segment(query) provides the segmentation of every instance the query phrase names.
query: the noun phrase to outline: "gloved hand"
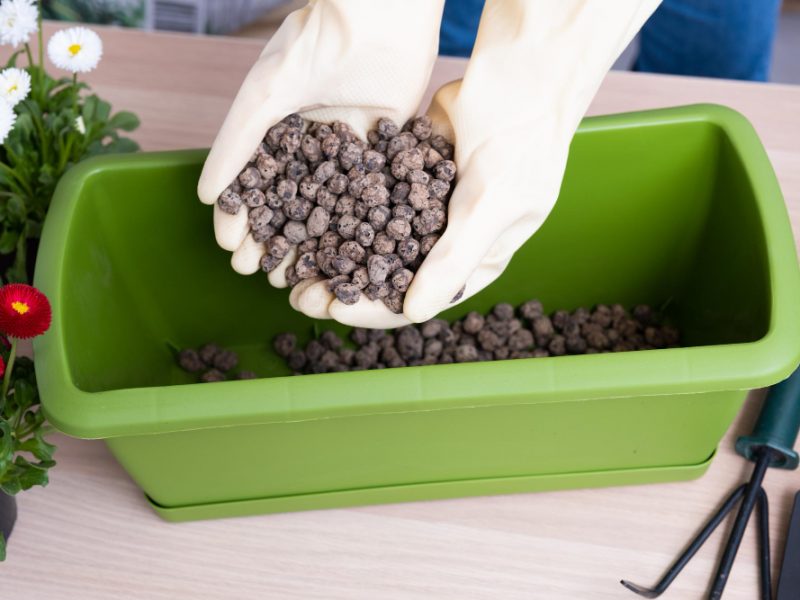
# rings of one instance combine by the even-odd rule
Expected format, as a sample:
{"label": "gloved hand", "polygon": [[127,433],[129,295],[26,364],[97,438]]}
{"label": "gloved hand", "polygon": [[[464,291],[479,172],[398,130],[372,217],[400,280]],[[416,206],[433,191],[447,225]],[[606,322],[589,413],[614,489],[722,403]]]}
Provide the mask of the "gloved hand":
{"label": "gloved hand", "polygon": [[[325,122],[339,120],[347,124],[363,139],[379,117],[388,117],[401,124],[415,113],[424,94],[437,53],[439,24],[444,0],[311,0],[307,6],[290,14],[268,44],[244,81],[207,158],[198,186],[198,196],[203,203],[214,204],[214,226],[217,242],[222,248],[233,252],[232,267],[241,274],[255,273],[265,249],[249,235],[247,210],[244,206],[234,215],[227,214],[216,205],[217,198],[245,166],[269,128],[290,113],[298,113],[306,119]],[[291,252],[268,277],[275,287],[286,287],[285,270],[297,257]],[[313,316],[324,318],[328,316],[326,302]]]}
{"label": "gloved hand", "polygon": [[455,158],[460,173],[450,202],[447,229],[417,272],[404,302],[404,315],[412,322],[423,322],[448,307],[453,296],[466,284],[462,299],[470,298],[500,276],[516,251],[539,229],[553,208],[560,189],[572,137],[608,70],[661,0],[560,0],[487,0],[475,48],[461,86],[451,84],[440,91],[431,116],[445,136],[455,140]]}
{"label": "gloved hand", "polygon": [[427,320],[452,305],[452,299],[465,286],[460,302],[477,293],[501,275],[517,249],[538,230],[551,211],[559,193],[571,139],[607,71],[661,0],[560,0],[487,0],[473,54],[462,82],[449,83],[437,92],[429,112],[436,132],[455,142],[455,158],[459,173],[449,209],[447,228],[416,274],[406,296],[403,315],[392,314],[381,301],[361,300],[350,307],[334,299],[321,284],[301,284],[292,291],[292,305],[315,317],[326,310],[335,320],[355,326],[389,328]]}

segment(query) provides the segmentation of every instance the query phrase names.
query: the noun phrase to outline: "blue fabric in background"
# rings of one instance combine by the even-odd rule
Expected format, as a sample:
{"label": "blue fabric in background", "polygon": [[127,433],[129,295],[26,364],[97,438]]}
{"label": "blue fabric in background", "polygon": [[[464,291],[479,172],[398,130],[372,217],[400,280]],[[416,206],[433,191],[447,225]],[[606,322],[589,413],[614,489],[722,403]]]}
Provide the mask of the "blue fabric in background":
{"label": "blue fabric in background", "polygon": [[439,54],[447,56],[469,57],[475,41],[479,22],[485,0],[446,0],[440,31],[440,41]]}
{"label": "blue fabric in background", "polygon": [[[773,43],[782,0],[665,0],[642,29],[640,51],[634,68],[639,71],[762,81],[768,79]],[[440,36],[440,55],[468,57],[473,47],[484,0],[446,0]]]}
{"label": "blue fabric in background", "polygon": [[766,81],[769,75],[773,43],[782,0],[665,0],[642,29],[640,52],[634,68],[640,71],[761,81]]}

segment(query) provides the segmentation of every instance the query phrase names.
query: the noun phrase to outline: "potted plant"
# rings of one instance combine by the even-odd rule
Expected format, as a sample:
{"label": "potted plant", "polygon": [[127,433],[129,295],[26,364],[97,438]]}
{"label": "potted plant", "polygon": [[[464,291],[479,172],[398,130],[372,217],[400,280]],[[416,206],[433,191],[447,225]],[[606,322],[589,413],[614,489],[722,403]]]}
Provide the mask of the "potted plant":
{"label": "potted plant", "polygon": [[[53,78],[45,69],[40,9],[34,0],[3,0],[0,4],[0,44],[13,46],[13,51],[0,75],[0,215],[0,275],[8,281],[31,282],[39,236],[55,186],[62,175],[73,165],[94,155],[138,150],[138,144],[119,133],[135,130],[139,124],[138,118],[130,112],[111,113],[111,105],[89,91],[87,84],[79,80],[79,75],[96,69],[102,55],[102,41],[95,32],[84,27],[73,27],[56,32],[47,42],[47,53],[51,63],[59,69],[72,73],[69,77]],[[35,59],[29,41],[35,33],[38,38],[38,51]]]}
{"label": "potted plant", "polygon": [[44,439],[47,428],[40,404],[33,363],[29,358],[16,356],[18,339],[29,339],[42,334],[48,329],[51,321],[51,308],[47,297],[34,287],[24,284],[13,283],[0,288],[0,368],[3,377],[0,393],[0,560],[4,560],[6,542],[16,519],[16,494],[37,485],[46,485],[48,481],[48,469],[55,465],[53,458],[55,447]]}

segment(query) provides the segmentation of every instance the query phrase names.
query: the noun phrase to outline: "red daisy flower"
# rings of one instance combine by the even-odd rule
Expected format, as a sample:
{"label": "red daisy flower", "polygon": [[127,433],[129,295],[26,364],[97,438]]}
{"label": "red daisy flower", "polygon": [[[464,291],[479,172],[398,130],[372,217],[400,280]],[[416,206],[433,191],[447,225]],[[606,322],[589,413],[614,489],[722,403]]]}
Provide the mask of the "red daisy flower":
{"label": "red daisy flower", "polygon": [[46,296],[39,290],[29,285],[13,283],[0,287],[0,330],[13,338],[25,339],[35,337],[45,332],[50,326],[52,314],[50,303]]}
{"label": "red daisy flower", "polygon": [[2,357],[0,357],[0,378],[1,378],[5,375],[6,367],[5,361],[4,361]]}

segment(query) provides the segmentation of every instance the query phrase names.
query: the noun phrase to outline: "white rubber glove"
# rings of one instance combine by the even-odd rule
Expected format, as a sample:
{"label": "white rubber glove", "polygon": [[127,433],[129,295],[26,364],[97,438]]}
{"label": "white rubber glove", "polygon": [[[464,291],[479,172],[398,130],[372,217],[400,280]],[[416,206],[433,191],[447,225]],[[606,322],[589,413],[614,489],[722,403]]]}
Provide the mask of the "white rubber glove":
{"label": "white rubber glove", "polygon": [[379,302],[347,306],[335,300],[328,309],[332,316],[343,323],[368,327],[391,327],[428,320],[451,305],[455,295],[465,286],[461,301],[477,293],[501,275],[514,254],[544,222],[557,199],[571,141],[579,123],[609,69],[661,0],[487,0],[473,54],[463,80],[446,85],[437,94],[429,112],[434,121],[435,132],[455,141],[458,178],[449,207],[447,229],[418,270],[405,299],[404,316],[394,315]]}
{"label": "white rubber glove", "polygon": [[[224,249],[233,251],[232,266],[238,273],[249,274],[258,271],[260,258],[267,250],[248,233],[247,210],[244,206],[234,215],[227,214],[215,204],[217,198],[245,166],[269,128],[290,113],[298,113],[306,119],[327,122],[338,120],[348,124],[363,139],[379,117],[388,117],[401,124],[414,115],[424,94],[437,53],[438,31],[444,0],[311,0],[307,6],[290,14],[268,44],[244,81],[207,158],[198,186],[198,195],[202,202],[214,205],[214,226],[217,242]],[[286,287],[285,268],[297,258],[290,253],[268,277],[275,287]],[[328,299],[305,311],[319,318],[327,317]]]}

